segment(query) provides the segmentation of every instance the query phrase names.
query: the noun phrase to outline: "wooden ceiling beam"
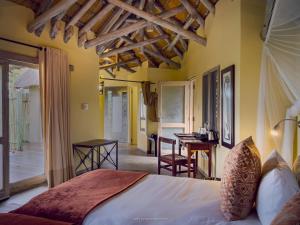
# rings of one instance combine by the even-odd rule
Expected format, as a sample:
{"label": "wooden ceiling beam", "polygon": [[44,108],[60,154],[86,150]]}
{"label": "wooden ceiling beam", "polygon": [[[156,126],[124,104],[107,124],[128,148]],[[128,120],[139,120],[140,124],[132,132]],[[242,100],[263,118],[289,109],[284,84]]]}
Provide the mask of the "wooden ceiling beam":
{"label": "wooden ceiling beam", "polygon": [[64,42],[67,43],[71,38],[74,34],[75,32],[74,26],[71,26],[67,29],[65,29],[64,34]]}
{"label": "wooden ceiling beam", "polygon": [[61,0],[56,4],[51,7],[40,15],[36,17],[33,21],[28,24],[27,30],[31,33],[41,26],[48,22],[48,21],[62,12],[66,10],[77,1],[75,0]]}
{"label": "wooden ceiling beam", "polygon": [[59,31],[63,29],[62,28],[63,24],[62,25],[62,20],[66,12],[67,11],[63,11],[63,12],[53,18],[52,18],[50,23],[51,23],[50,33],[50,37],[52,40],[55,39],[56,36]]}
{"label": "wooden ceiling beam", "polygon": [[[161,12],[165,10],[164,8],[159,1],[153,1],[153,5],[157,10]],[[185,40],[181,37],[180,36],[179,41],[185,53],[187,51],[188,47],[186,40]],[[168,22],[169,21],[179,26],[183,26],[183,24],[182,24],[174,18],[168,18]],[[158,26],[156,27],[160,29],[163,31],[164,31],[163,29]],[[176,49],[172,49],[175,51],[176,51]],[[183,55],[180,57],[183,58]],[[178,55],[180,54],[175,53]],[[175,35],[177,35],[176,32]],[[179,49],[178,51],[180,52]]]}
{"label": "wooden ceiling beam", "polygon": [[117,76],[114,74],[113,73],[110,69],[103,69],[113,78],[114,78]]}
{"label": "wooden ceiling beam", "polygon": [[[99,36],[86,42],[85,47],[87,48],[92,47],[96,45],[100,45],[110,41],[116,39],[143,28],[147,26],[149,24],[147,21],[143,20],[139,22],[115,31],[104,35]],[[184,7],[183,6],[179,6],[168,11],[160,14],[158,17],[164,19],[174,16],[179,13],[185,11]]]}
{"label": "wooden ceiling beam", "polygon": [[85,43],[87,40],[87,33],[85,33],[81,35],[78,37],[78,47],[83,47]]}
{"label": "wooden ceiling beam", "polygon": [[[145,52],[151,56],[155,58],[157,58],[166,63],[172,67],[178,69],[180,68],[180,64],[179,64],[164,56],[157,52],[155,52],[147,48],[144,48],[144,52]],[[122,39],[123,39],[129,44],[134,44],[135,42],[127,37],[122,37]]]}
{"label": "wooden ceiling beam", "polygon": [[188,49],[188,42],[185,40],[181,38],[180,37],[179,42],[180,42],[182,47],[184,50],[185,53]]}
{"label": "wooden ceiling beam", "polygon": [[[118,23],[119,19],[124,11],[123,9],[119,8],[117,8],[112,14],[105,24],[105,25],[100,28],[97,32],[97,36],[108,33],[114,26],[114,25]],[[132,0],[127,0],[126,2],[129,4],[133,3],[132,2]],[[124,22],[123,20],[122,24]]]}
{"label": "wooden ceiling beam", "polygon": [[120,9],[122,8],[117,8],[119,9],[114,10],[113,14],[109,17],[105,24],[96,32],[97,34],[97,36],[103,34],[108,33],[108,32],[113,26],[117,21],[122,14],[124,10]]}
{"label": "wooden ceiling beam", "polygon": [[[172,49],[175,53],[178,56],[182,59],[183,59],[183,55],[180,51],[176,46],[173,46]],[[160,35],[167,34],[160,26],[155,26],[155,28]],[[171,36],[170,38],[169,34],[167,39],[165,39],[168,45],[170,45],[172,41]]]}
{"label": "wooden ceiling beam", "polygon": [[[44,12],[49,9],[53,2],[53,0],[45,0],[41,2],[38,10],[36,14],[36,16],[38,16],[42,14]],[[36,29],[34,32],[36,36],[40,37],[40,36],[42,33],[45,26],[45,24],[43,24],[43,25]]]}
{"label": "wooden ceiling beam", "polygon": [[152,59],[144,50],[144,48],[141,48],[141,51],[143,55],[149,63],[150,65],[150,66],[154,67],[158,67],[157,63],[152,60]]}
{"label": "wooden ceiling beam", "polygon": [[180,1],[182,4],[187,10],[190,14],[199,24],[199,26],[200,24],[203,28],[205,24],[205,22],[203,18],[197,10],[196,7],[193,6],[189,1],[190,0],[180,0]]}
{"label": "wooden ceiling beam", "polygon": [[136,71],[128,66],[129,65],[123,65],[120,67],[131,73],[135,73]]}
{"label": "wooden ceiling beam", "polygon": [[[181,35],[177,34],[170,44],[167,49],[169,51],[176,45],[179,40],[180,36]],[[192,24],[193,23],[195,19],[191,17],[189,17],[183,27],[183,29],[187,30]]]}
{"label": "wooden ceiling beam", "polygon": [[[148,3],[148,11],[149,9],[152,13],[154,10],[155,7],[160,13],[164,10],[162,6],[153,0],[149,0]],[[172,41],[171,36],[163,30],[160,26],[156,25],[154,25],[155,30],[161,35],[168,35],[168,38],[164,40],[166,41],[168,45],[170,45]],[[180,51],[176,46],[173,46],[172,49],[176,55],[183,59],[183,55]]]}
{"label": "wooden ceiling beam", "polygon": [[80,19],[89,9],[96,1],[97,0],[89,0],[81,7],[80,7],[79,11],[77,11],[75,15],[71,18],[69,22],[66,24],[64,34],[64,42],[67,43],[74,34],[74,27],[78,22]]}
{"label": "wooden ceiling beam", "polygon": [[209,12],[214,14],[215,12],[215,6],[209,1],[211,0],[200,0],[203,5],[209,10]]}
{"label": "wooden ceiling beam", "polygon": [[125,61],[121,61],[116,63],[105,65],[101,65],[100,64],[99,69],[107,69],[116,67],[120,67],[129,63],[134,63],[132,62],[140,63],[136,61],[139,61],[135,58],[133,59],[132,59]]}
{"label": "wooden ceiling beam", "polygon": [[[151,43],[150,45],[153,50],[162,54],[160,50],[155,44],[156,43]],[[144,37],[145,42],[147,40],[151,40],[151,39],[145,31],[143,38]],[[166,35],[162,35],[165,36],[164,40],[168,38],[168,36]]]}
{"label": "wooden ceiling beam", "polygon": [[[110,3],[136,15],[137,16],[141,17],[148,21],[156,24],[170,30],[183,36],[188,39],[190,39],[202,45],[206,45],[206,39],[203,37],[198,36],[198,35],[193,32],[186,30],[185,30],[181,27],[162,19],[157,16],[141,10],[124,2],[120,0],[106,0]],[[198,21],[199,17],[195,19]],[[185,0],[181,0],[182,3]],[[193,10],[195,10],[194,7]]]}
{"label": "wooden ceiling beam", "polygon": [[[164,18],[171,18],[169,17],[173,16],[177,14],[177,11],[179,11],[178,9],[174,8],[174,13],[173,11],[172,13],[173,9],[165,13],[163,13],[160,15]],[[131,34],[130,39],[133,40],[134,40],[134,39],[139,32],[139,30],[136,30],[135,32]],[[116,45],[116,47],[120,47],[124,42],[123,38],[122,40],[121,38],[120,40]],[[145,28],[147,26],[143,27],[140,30]],[[183,10],[184,8],[185,7],[180,8]],[[148,23],[147,25],[149,25]],[[163,33],[162,35],[164,35]]]}
{"label": "wooden ceiling beam", "polygon": [[107,4],[93,17],[79,30],[79,36],[80,36],[85,33],[89,31],[99,20],[107,15],[115,6],[112,4]]}
{"label": "wooden ceiling beam", "polygon": [[149,45],[156,42],[166,38],[168,37],[165,35],[161,36],[159,36],[155,38],[151,39],[136,43],[125,46],[120,48],[114,49],[108,52],[101,54],[100,57],[108,57],[125,52],[129,50],[135,49],[136,48],[140,48],[144,46]]}
{"label": "wooden ceiling beam", "polygon": [[[124,24],[126,20],[131,14],[132,13],[127,12],[126,13],[122,15],[119,19],[114,25],[111,30],[111,31],[115,31],[120,28]],[[96,49],[97,49],[97,54],[101,54],[105,51],[104,50],[108,48],[114,44],[115,40],[113,40],[109,42],[104,44],[105,45],[98,45]]]}
{"label": "wooden ceiling beam", "polygon": [[129,17],[126,21],[126,23],[136,23],[140,21],[141,20],[130,18]]}
{"label": "wooden ceiling beam", "polygon": [[72,26],[76,25],[76,24],[80,19],[96,1],[97,0],[89,0],[81,7],[80,8],[78,12],[76,12],[76,13],[66,25],[65,29],[67,29],[71,27]]}

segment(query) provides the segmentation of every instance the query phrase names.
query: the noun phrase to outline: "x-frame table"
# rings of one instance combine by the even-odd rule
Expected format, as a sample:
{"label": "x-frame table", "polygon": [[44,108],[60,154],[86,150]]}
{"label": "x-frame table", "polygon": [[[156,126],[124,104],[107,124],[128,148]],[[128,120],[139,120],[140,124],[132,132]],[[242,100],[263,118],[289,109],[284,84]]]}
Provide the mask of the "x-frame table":
{"label": "x-frame table", "polygon": [[[113,165],[116,169],[117,171],[118,169],[118,140],[96,139],[95,140],[91,140],[74,144],[73,145],[73,154],[78,157],[80,161],[78,165],[77,165],[75,169],[75,173],[80,172],[80,173],[83,171],[78,171],[82,165],[85,167],[85,171],[90,171],[95,169],[94,166],[96,163],[97,168],[101,168],[102,164],[106,161]],[[111,152],[112,154],[113,150],[115,150],[115,161],[111,156]],[[90,168],[86,163],[87,159],[90,163]],[[95,155],[96,153],[96,159],[95,157],[94,153]],[[112,146],[109,148],[107,147]]]}

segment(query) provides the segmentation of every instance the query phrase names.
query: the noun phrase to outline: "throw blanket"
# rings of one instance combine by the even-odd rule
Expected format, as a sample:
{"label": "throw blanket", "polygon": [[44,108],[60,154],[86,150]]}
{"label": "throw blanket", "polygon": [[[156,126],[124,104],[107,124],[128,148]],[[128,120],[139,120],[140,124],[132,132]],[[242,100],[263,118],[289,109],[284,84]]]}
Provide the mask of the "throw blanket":
{"label": "throw blanket", "polygon": [[140,172],[130,172],[124,171],[104,170],[100,169],[78,176],[39,195],[31,200],[23,206],[11,212],[16,213],[40,217],[72,223],[77,225],[81,224],[90,211],[103,202],[123,191],[144,177],[148,173]]}
{"label": "throw blanket", "polygon": [[51,220],[43,218],[29,216],[25,215],[9,213],[0,213],[0,225],[73,225],[70,223],[63,222]]}

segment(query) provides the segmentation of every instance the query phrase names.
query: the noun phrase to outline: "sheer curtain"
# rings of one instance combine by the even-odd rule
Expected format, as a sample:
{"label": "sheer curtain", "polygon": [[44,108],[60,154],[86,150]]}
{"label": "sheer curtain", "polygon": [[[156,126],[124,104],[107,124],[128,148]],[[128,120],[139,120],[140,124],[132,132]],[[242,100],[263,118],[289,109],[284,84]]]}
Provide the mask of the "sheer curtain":
{"label": "sheer curtain", "polygon": [[40,61],[41,100],[42,104],[43,132],[44,146],[46,158],[46,173],[49,187],[53,187],[72,178],[74,174],[73,167],[73,156],[70,141],[70,128],[69,117],[70,112],[69,108],[70,102],[69,93],[70,89],[69,84],[70,82],[68,58],[65,52],[59,49],[47,48],[44,50],[40,51],[39,57]]}
{"label": "sheer curtain", "polygon": [[260,149],[263,156],[265,157],[267,152],[270,152],[271,148],[275,148],[279,150],[287,162],[292,166],[293,158],[293,146],[295,133],[296,123],[291,121],[287,121],[281,125],[279,135],[272,137],[270,132],[273,126],[279,121],[284,118],[290,118],[295,119],[300,112],[300,4],[299,0],[276,0],[266,39],[263,48],[260,79],[260,88],[258,108],[257,135],[257,144]]}

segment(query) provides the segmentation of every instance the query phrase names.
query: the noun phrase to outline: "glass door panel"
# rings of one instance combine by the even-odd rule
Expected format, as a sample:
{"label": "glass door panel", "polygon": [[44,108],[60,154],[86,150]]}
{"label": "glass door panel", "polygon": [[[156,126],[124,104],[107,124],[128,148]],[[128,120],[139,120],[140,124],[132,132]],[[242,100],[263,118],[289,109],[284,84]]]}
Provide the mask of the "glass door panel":
{"label": "glass door panel", "polygon": [[164,123],[184,123],[185,121],[185,86],[165,86],[162,90],[162,110],[161,121]]}

